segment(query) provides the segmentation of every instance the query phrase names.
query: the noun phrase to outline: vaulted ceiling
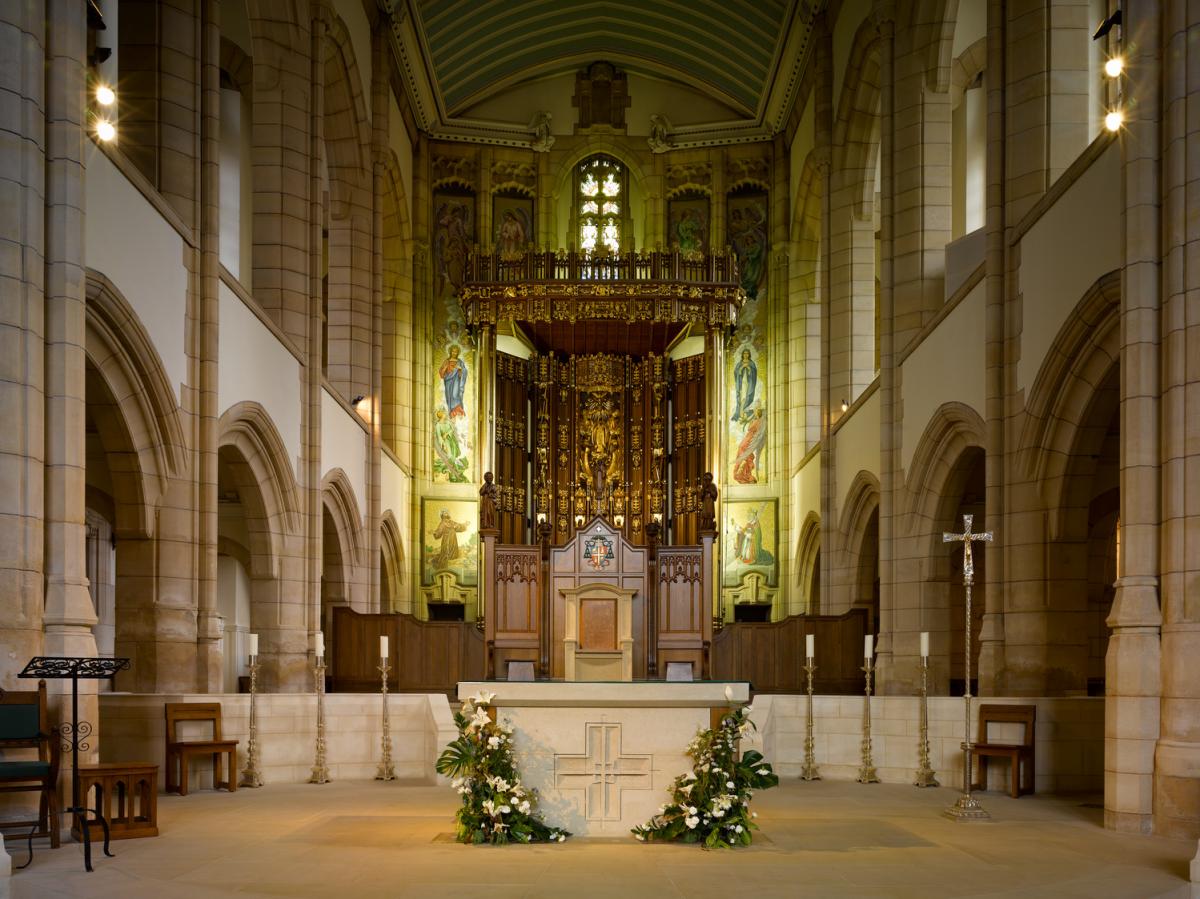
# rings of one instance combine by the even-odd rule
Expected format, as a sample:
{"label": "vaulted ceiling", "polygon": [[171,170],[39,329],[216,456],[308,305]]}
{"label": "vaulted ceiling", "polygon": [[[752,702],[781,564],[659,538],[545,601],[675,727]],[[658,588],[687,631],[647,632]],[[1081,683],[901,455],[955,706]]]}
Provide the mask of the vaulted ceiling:
{"label": "vaulted ceiling", "polygon": [[[392,8],[394,43],[423,127],[435,134],[464,136],[484,129],[489,138],[503,143],[505,129],[521,134],[530,120],[518,121],[529,105],[530,90],[552,91],[568,103],[574,72],[602,59],[632,74],[654,80],[656,102],[676,107],[641,111],[678,114],[685,122],[753,130],[758,139],[770,133],[783,119],[808,50],[815,0],[381,0]],[[510,116],[497,115],[507,97],[514,98]],[[569,133],[571,125],[560,113],[554,126]]]}

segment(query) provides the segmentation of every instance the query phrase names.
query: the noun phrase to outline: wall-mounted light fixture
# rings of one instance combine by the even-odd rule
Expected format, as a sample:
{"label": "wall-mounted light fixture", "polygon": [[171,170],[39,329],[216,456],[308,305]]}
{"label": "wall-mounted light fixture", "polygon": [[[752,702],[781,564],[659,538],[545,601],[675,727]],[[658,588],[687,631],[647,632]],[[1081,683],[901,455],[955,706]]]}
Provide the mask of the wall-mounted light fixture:
{"label": "wall-mounted light fixture", "polygon": [[366,396],[361,394],[355,396],[351,401],[351,405],[356,408],[365,400]]}
{"label": "wall-mounted light fixture", "polygon": [[849,405],[847,401],[843,398],[840,405],[841,411],[843,413],[848,412]]}

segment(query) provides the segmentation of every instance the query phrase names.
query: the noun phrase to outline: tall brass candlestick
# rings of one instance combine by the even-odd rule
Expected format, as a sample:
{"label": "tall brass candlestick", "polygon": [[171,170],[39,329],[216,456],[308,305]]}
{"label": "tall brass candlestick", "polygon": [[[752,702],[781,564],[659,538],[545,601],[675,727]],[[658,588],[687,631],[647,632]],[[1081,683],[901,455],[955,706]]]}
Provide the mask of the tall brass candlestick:
{"label": "tall brass candlestick", "polygon": [[331,780],[326,762],[325,719],[324,712],[324,675],[326,668],[324,656],[318,656],[314,667],[315,683],[317,698],[317,717],[315,751],[315,760],[309,783],[322,784],[327,783]]}
{"label": "tall brass candlestick", "polygon": [[249,735],[247,743],[247,756],[246,765],[241,774],[240,786],[252,788],[262,787],[263,783],[259,769],[257,734],[257,712],[256,707],[257,677],[259,666],[257,654],[249,657],[250,685]]}
{"label": "tall brass candlestick", "polygon": [[382,718],[381,759],[375,779],[387,781],[396,779],[392,755],[392,743],[390,733],[390,723],[388,703],[388,675],[390,668],[388,659],[384,656],[378,666],[381,676]]}
{"label": "tall brass candlestick", "polygon": [[920,732],[919,739],[919,766],[914,785],[920,787],[936,787],[940,785],[930,764],[930,752],[928,726],[928,695],[927,690],[928,658],[922,655],[921,662]]}
{"label": "tall brass candlestick", "polygon": [[971,694],[970,675],[971,671],[973,562],[972,541],[992,542],[993,536],[992,532],[972,533],[973,515],[964,515],[964,530],[963,534],[943,533],[943,542],[962,542],[964,555],[965,614],[964,692],[965,722],[963,748],[963,793],[953,806],[946,808],[942,814],[955,820],[966,821],[988,819],[990,815],[971,794],[973,743],[971,737]]}
{"label": "tall brass candlestick", "polygon": [[814,757],[814,749],[813,690],[813,675],[816,667],[813,658],[809,656],[804,667],[807,679],[807,708],[806,735],[804,745],[805,758],[800,778],[807,781],[821,779]]}
{"label": "tall brass candlestick", "polygon": [[873,763],[872,754],[871,723],[870,704],[872,685],[873,659],[870,655],[864,659],[864,665],[861,670],[865,672],[865,686],[863,719],[862,758],[857,781],[861,783],[879,783],[880,781]]}

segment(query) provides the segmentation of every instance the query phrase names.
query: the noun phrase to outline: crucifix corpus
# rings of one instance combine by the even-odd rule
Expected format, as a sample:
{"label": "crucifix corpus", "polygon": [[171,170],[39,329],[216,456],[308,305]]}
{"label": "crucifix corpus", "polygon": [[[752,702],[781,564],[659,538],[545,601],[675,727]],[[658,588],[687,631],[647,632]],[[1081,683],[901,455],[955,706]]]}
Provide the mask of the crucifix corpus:
{"label": "crucifix corpus", "polygon": [[965,638],[964,673],[965,726],[963,748],[964,755],[963,792],[954,805],[943,810],[946,816],[958,821],[982,820],[991,817],[971,794],[973,742],[971,736],[971,692],[972,590],[974,575],[973,550],[972,545],[973,541],[992,542],[993,532],[972,533],[973,515],[963,514],[964,532],[959,534],[944,532],[943,543],[959,542],[963,544],[963,570],[965,593]]}

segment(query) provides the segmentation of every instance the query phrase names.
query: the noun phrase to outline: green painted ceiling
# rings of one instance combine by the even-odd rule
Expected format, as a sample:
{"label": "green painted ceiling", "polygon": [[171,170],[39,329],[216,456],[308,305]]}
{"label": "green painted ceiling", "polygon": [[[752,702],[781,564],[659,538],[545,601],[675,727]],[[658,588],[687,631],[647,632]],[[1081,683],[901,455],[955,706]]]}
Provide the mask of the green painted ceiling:
{"label": "green painted ceiling", "polygon": [[697,86],[749,116],[756,115],[774,77],[776,62],[797,0],[575,0],[421,0],[415,4],[433,71],[446,110],[450,115],[524,78],[575,70],[595,60],[605,60],[628,69],[667,77]]}

